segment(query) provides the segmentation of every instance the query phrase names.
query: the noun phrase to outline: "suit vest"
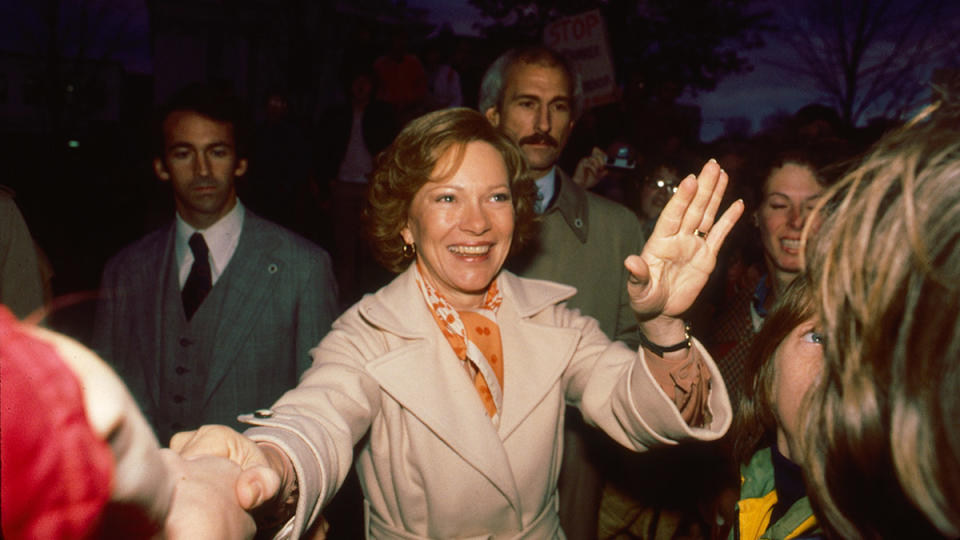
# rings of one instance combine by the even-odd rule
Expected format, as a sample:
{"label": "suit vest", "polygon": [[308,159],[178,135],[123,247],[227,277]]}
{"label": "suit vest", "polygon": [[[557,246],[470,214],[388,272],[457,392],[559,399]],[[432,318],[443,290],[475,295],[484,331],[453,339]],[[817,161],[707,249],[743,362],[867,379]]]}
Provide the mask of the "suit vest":
{"label": "suit vest", "polygon": [[161,334],[162,338],[159,373],[158,417],[153,423],[162,444],[166,444],[175,432],[194,429],[206,423],[203,413],[204,405],[204,390],[207,380],[212,357],[215,351],[217,331],[222,321],[220,316],[230,284],[229,265],[214,285],[191,319],[187,322],[182,302],[175,257],[170,257],[171,262],[165,272],[162,308]]}

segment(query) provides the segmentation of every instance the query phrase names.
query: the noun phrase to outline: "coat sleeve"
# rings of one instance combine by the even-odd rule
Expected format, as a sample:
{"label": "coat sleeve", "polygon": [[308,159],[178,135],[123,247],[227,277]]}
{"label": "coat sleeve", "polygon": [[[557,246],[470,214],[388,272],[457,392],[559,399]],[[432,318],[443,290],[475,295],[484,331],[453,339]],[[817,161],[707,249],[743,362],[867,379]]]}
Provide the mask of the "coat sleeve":
{"label": "coat sleeve", "polygon": [[629,216],[623,221],[629,225],[630,230],[625,232],[627,236],[625,242],[626,252],[621,254],[619,262],[621,291],[614,338],[627,344],[630,349],[637,349],[640,345],[638,334],[638,325],[635,313],[631,305],[627,285],[627,280],[630,274],[622,262],[630,255],[635,254],[639,255],[642,251],[646,241],[646,237],[641,224],[631,212]]}
{"label": "coat sleeve", "polygon": [[594,320],[557,305],[555,315],[562,325],[579,328],[582,337],[565,374],[567,401],[579,407],[586,421],[602,429],[621,445],[639,452],[654,446],[670,445],[686,439],[713,440],[722,436],[728,429],[732,418],[731,408],[727,392],[715,363],[700,343],[694,340],[694,345],[710,375],[708,403],[711,420],[703,427],[692,427],[683,419],[679,410],[670,397],[663,390],[646,363],[643,349],[633,350],[618,342],[611,343],[602,333]]}
{"label": "coat sleeve", "polygon": [[241,421],[255,425],[244,433],[254,441],[275,443],[290,458],[297,475],[299,495],[295,517],[283,530],[298,539],[319,516],[323,507],[330,501],[342,484],[352,464],[354,446],[369,430],[372,420],[380,411],[380,386],[363,367],[364,359],[376,354],[378,346],[374,334],[356,331],[359,318],[354,308],[338,320],[336,326],[310,354],[318,360],[304,375],[296,388],[284,394],[271,409],[240,417]]}

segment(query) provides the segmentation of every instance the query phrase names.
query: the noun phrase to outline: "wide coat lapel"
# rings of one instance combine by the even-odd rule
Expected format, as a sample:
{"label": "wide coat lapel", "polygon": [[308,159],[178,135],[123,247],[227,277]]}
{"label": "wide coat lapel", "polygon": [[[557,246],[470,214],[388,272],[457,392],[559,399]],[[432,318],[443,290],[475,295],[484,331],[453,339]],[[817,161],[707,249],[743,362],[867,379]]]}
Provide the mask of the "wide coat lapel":
{"label": "wide coat lapel", "polygon": [[501,328],[509,328],[513,331],[501,332],[504,355],[504,390],[503,413],[499,431],[501,439],[506,440],[540,403],[561,377],[576,349],[580,334],[576,329],[545,325],[529,320],[536,314],[572,296],[577,291],[572,287],[543,281],[525,280],[522,285],[519,278],[508,272],[502,272],[499,283],[504,294],[504,303],[499,315]]}
{"label": "wide coat lapel", "polygon": [[230,289],[225,297],[214,342],[216,343],[204,391],[203,402],[204,406],[236,362],[245,357],[240,354],[248,336],[265,310],[260,308],[272,295],[283,272],[292,271],[286,261],[276,255],[276,246],[270,243],[263,231],[263,219],[247,210],[238,245],[221,279],[230,273]]}
{"label": "wide coat lapel", "polygon": [[476,390],[464,372],[459,360],[437,326],[418,288],[412,267],[384,289],[362,301],[359,312],[371,323],[407,341],[407,345],[392,350],[366,367],[386,392],[434,433],[437,438],[489,480],[519,512],[519,492],[508,458],[495,427],[487,415]]}

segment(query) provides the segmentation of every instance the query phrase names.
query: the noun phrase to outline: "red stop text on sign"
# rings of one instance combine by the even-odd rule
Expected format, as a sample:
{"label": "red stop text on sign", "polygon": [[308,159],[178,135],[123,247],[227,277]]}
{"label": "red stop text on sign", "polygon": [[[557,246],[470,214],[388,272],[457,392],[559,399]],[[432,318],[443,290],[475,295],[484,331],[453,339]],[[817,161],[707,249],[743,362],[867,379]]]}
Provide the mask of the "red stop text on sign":
{"label": "red stop text on sign", "polygon": [[551,42],[557,44],[573,40],[576,41],[591,37],[594,29],[600,25],[600,18],[598,13],[592,12],[576,17],[567,18],[557,21],[551,25],[549,30]]}

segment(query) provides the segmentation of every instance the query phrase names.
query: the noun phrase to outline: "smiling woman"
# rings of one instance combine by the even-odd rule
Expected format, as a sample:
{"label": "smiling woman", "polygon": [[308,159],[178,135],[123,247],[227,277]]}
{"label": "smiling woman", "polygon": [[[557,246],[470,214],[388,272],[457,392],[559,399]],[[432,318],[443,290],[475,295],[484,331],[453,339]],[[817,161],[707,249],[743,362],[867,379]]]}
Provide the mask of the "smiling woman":
{"label": "smiling woman", "polygon": [[[764,251],[764,259],[769,278],[775,294],[781,291],[796,277],[801,268],[800,251],[800,237],[809,212],[823,188],[823,181],[818,175],[816,166],[800,155],[787,153],[778,158],[770,169],[763,185],[760,206],[754,215],[754,221],[759,230]],[[773,294],[766,301],[765,308],[769,308],[777,295]]]}
{"label": "smiling woman", "polygon": [[406,246],[415,246],[422,263],[421,272],[457,309],[467,309],[479,306],[487,288],[503,264],[510,249],[514,225],[514,212],[506,167],[498,151],[485,141],[474,141],[466,144],[462,151],[452,148],[442,155],[436,167],[441,171],[455,169],[450,163],[462,153],[459,166],[449,178],[428,182],[415,194],[410,206],[407,223],[401,232]]}
{"label": "smiling woman", "polygon": [[[410,124],[405,130],[405,137],[398,137],[387,150],[379,156],[364,214],[375,257],[389,270],[400,273],[413,261],[404,251],[405,245],[414,245],[400,234],[409,226],[408,215],[411,206],[423,187],[430,182],[435,188],[459,175],[458,187],[464,188],[467,174],[474,175],[474,165],[491,168],[493,172],[504,177],[496,179],[510,189],[507,195],[513,211],[512,237],[509,244],[515,250],[523,247],[536,233],[533,206],[536,190],[534,183],[526,175],[527,167],[524,157],[511,141],[492,127],[483,117],[460,109],[457,113],[427,115]],[[469,168],[463,166],[468,143],[482,143],[474,145]]]}
{"label": "smiling woman", "polygon": [[380,156],[371,181],[367,218],[376,256],[400,276],[348,309],[312,353],[315,362],[297,385],[270,408],[242,418],[254,426],[242,435],[217,425],[174,436],[170,446],[187,457],[213,452],[245,465],[237,500],[246,510],[262,506],[260,516],[292,519],[289,529],[298,538],[311,525],[342,483],[354,456],[366,502],[366,536],[380,538],[562,538],[557,496],[566,405],[577,406],[585,419],[634,452],[684,439],[717,439],[731,422],[729,403],[719,373],[701,346],[687,335],[681,314],[689,308],[713,268],[718,249],[743,209],[739,202],[717,219],[717,212],[727,178],[715,161],[681,183],[642,253],[622,261],[632,273],[627,287],[649,349],[632,350],[607,338],[595,320],[565,306],[575,289],[561,284],[518,277],[502,268],[505,259],[530,233],[533,191],[521,150],[477,111],[447,108],[412,121]]}
{"label": "smiling woman", "polygon": [[[763,254],[763,266],[733,285],[732,298],[716,318],[708,344],[731,391],[731,395],[735,408],[741,392],[747,390],[745,376],[748,351],[769,312],[787,287],[801,271],[801,235],[811,209],[828,182],[824,171],[834,158],[833,153],[801,146],[784,149],[774,154],[763,170],[756,197],[759,203],[751,216]],[[811,234],[816,234],[816,227],[811,227]]]}

